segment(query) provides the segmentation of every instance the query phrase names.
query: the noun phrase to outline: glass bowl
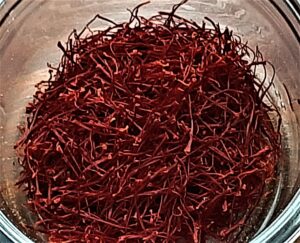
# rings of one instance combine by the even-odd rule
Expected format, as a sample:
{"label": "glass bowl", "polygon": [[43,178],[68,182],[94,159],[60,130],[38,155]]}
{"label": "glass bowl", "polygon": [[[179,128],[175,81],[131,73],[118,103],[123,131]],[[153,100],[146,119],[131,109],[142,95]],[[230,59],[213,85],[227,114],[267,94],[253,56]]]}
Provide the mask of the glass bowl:
{"label": "glass bowl", "polygon": [[[141,2],[136,0],[112,0],[108,1],[100,0],[23,0],[15,1],[9,0],[0,9],[0,183],[0,229],[14,242],[46,241],[42,235],[29,231],[23,225],[34,223],[34,217],[24,205],[26,197],[23,191],[15,186],[21,168],[18,163],[13,147],[19,135],[17,127],[24,119],[25,106],[31,100],[35,90],[34,85],[41,80],[48,78],[47,62],[55,65],[59,63],[62,52],[57,48],[57,42],[66,40],[70,32],[74,29],[81,30],[89,20],[98,13],[117,22],[128,21],[129,13],[126,9],[131,9]],[[300,181],[300,126],[299,39],[299,24],[288,9],[286,4],[282,1],[236,0],[191,0],[178,10],[178,14],[200,23],[206,16],[220,23],[221,27],[227,26],[239,35],[253,47],[258,45],[265,58],[275,65],[276,71],[275,81],[269,92],[279,109],[282,117],[282,148],[283,154],[279,165],[277,189],[268,207],[257,209],[264,213],[259,223],[255,228],[256,233],[250,235],[244,240],[254,242],[283,242],[289,239],[294,239],[299,232],[300,224],[300,193],[299,189]],[[148,17],[162,10],[170,10],[175,1],[169,0],[154,0],[139,11],[141,15]],[[97,21],[94,28],[106,28],[108,23]]]}

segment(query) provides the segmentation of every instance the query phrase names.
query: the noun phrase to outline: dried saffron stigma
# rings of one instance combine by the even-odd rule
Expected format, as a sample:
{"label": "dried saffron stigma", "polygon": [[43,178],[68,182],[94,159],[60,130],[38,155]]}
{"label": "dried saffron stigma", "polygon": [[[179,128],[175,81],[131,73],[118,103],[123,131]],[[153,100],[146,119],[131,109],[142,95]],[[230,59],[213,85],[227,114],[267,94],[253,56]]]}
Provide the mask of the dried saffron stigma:
{"label": "dried saffron stigma", "polygon": [[[251,227],[250,220],[261,200],[271,194],[280,152],[280,135],[272,120],[280,119],[276,106],[269,102],[267,94],[274,77],[267,75],[266,69],[273,66],[264,60],[258,49],[253,50],[227,28],[223,30],[207,17],[201,25],[176,15],[176,11],[185,1],[173,6],[172,12],[161,12],[148,19],[138,15],[138,11],[142,4],[133,9],[128,22],[119,24],[98,15],[88,23],[80,34],[73,30],[65,46],[60,41],[58,47],[64,52],[58,68],[50,67],[50,80],[40,82],[33,101],[27,108],[28,120],[15,148],[22,153],[20,160],[23,169],[17,184],[25,188],[29,206],[38,217],[33,229],[46,233],[50,242],[101,242],[105,243],[128,242],[203,242],[210,240],[236,242],[246,228]],[[91,30],[90,25],[99,19],[106,20],[111,26],[104,30]],[[265,70],[264,79],[258,79],[257,69]],[[277,114],[271,120],[271,113]]]}

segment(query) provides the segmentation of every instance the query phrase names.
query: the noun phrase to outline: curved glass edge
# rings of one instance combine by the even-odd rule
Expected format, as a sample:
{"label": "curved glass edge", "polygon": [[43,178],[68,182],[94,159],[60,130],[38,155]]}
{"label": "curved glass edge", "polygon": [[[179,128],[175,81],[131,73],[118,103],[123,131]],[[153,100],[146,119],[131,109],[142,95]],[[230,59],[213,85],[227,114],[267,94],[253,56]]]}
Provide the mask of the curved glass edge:
{"label": "curved glass edge", "polygon": [[0,231],[7,236],[8,239],[15,243],[33,243],[33,241],[32,241],[18,229],[14,226],[6,216],[0,211]]}
{"label": "curved glass edge", "polygon": [[0,0],[0,28],[4,23],[4,22],[8,19],[10,15],[23,0]]}
{"label": "curved glass edge", "polygon": [[1,7],[5,4],[5,0],[0,0],[0,7]]}
{"label": "curved glass edge", "polygon": [[300,228],[285,242],[288,243],[295,242],[300,239]]}
{"label": "curved glass edge", "polygon": [[295,37],[300,44],[300,35],[299,31],[300,25],[299,14],[297,9],[299,8],[299,0],[295,1],[291,0],[284,0],[286,1],[278,0],[270,0],[270,2],[273,6],[275,11],[277,11],[289,26]]}
{"label": "curved glass edge", "polygon": [[300,24],[300,1],[298,0],[286,0],[286,3],[293,13]]}
{"label": "curved glass edge", "polygon": [[[277,243],[278,242],[292,242],[297,239],[300,233],[300,188],[291,201],[288,205],[276,219],[273,223],[257,236],[249,242],[252,243],[262,243],[260,242],[269,243],[274,242],[275,239]],[[12,224],[6,216],[0,211],[0,229],[12,242],[17,243],[34,243],[31,240]]]}
{"label": "curved glass edge", "polygon": [[288,205],[274,221],[262,232],[249,242],[252,243],[258,243],[265,242],[263,243],[280,242],[291,242],[296,235],[300,232],[300,190],[299,188],[295,195]]}

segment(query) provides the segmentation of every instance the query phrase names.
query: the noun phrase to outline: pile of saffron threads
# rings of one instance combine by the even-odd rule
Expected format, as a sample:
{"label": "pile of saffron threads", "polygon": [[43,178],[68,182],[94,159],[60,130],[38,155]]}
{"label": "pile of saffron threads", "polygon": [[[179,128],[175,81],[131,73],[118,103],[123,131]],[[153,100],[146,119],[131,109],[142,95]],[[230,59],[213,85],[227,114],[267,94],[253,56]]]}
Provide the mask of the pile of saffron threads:
{"label": "pile of saffron threads", "polygon": [[[161,12],[148,19],[138,15],[140,5],[133,9],[128,22],[119,24],[98,15],[88,23],[81,33],[72,32],[64,46],[60,41],[57,46],[64,52],[58,68],[50,67],[50,79],[39,83],[32,103],[26,108],[27,122],[15,147],[20,152],[20,163],[23,168],[18,183],[27,193],[29,206],[38,217],[33,229],[46,233],[50,242],[101,242],[105,243],[138,242],[206,242],[208,238],[217,241],[236,241],[247,224],[249,219],[262,198],[272,193],[268,186],[276,179],[276,168],[280,150],[280,136],[278,128],[274,128],[269,113],[277,111],[275,106],[265,102],[268,90],[274,80],[265,73],[263,80],[258,78],[256,72],[258,68],[265,70],[268,64],[257,49],[253,51],[227,28],[222,31],[218,25],[206,17],[201,25],[174,14],[178,7],[186,1],[173,6],[172,12]],[[106,30],[93,31],[88,27],[99,19],[108,21],[110,26]]]}

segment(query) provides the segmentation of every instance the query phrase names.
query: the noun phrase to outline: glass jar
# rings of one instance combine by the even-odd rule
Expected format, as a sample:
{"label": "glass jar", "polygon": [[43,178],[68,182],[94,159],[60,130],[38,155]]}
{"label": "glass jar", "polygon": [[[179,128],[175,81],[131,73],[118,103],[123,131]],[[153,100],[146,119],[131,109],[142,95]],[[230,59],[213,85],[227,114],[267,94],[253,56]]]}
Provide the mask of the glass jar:
{"label": "glass jar", "polygon": [[[20,171],[13,145],[19,136],[17,127],[24,118],[24,110],[27,103],[31,100],[35,90],[34,85],[39,81],[48,77],[47,61],[54,65],[59,62],[61,54],[56,42],[66,40],[71,30],[76,29],[81,30],[89,20],[98,13],[117,22],[127,21],[130,13],[125,9],[134,7],[142,1],[137,0],[125,1],[112,0],[108,1],[100,0],[6,0],[5,4],[0,4],[0,210],[0,229],[14,242],[46,241],[43,236],[26,230],[23,224],[30,224],[34,223],[34,217],[23,205],[26,201],[25,193],[14,186]],[[269,92],[279,109],[282,117],[282,141],[283,155],[281,159],[277,190],[257,233],[248,240],[254,243],[269,242],[283,242],[296,239],[300,226],[300,123],[299,36],[300,27],[297,18],[297,12],[293,13],[297,6],[296,1],[256,0],[191,0],[178,10],[178,14],[200,23],[206,15],[222,26],[227,26],[239,35],[253,47],[258,45],[265,58],[275,65],[276,71],[275,82]],[[140,10],[140,15],[150,16],[161,10],[170,10],[175,1],[169,0],[154,0]],[[95,27],[106,27],[107,23],[99,21]]]}

